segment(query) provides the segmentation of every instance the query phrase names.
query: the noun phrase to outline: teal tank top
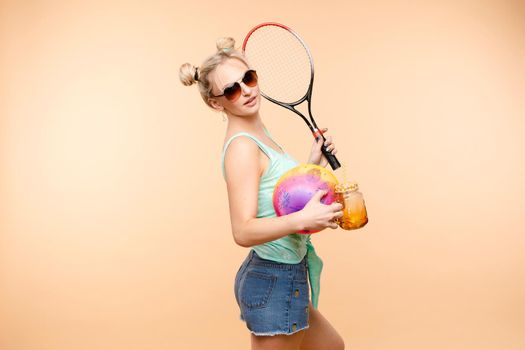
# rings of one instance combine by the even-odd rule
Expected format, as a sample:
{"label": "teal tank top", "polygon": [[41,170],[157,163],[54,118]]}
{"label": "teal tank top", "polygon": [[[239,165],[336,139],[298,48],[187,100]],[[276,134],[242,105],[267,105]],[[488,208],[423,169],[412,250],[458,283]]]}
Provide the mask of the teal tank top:
{"label": "teal tank top", "polygon": [[[317,255],[311,242],[309,234],[290,234],[279,239],[251,247],[261,258],[288,264],[298,264],[306,255],[308,265],[310,285],[312,294],[312,304],[316,309],[318,304],[318,297],[320,289],[320,275],[323,265],[322,261]],[[277,217],[273,205],[273,194],[276,183],[283,174],[290,169],[300,164],[288,154],[283,151],[282,147],[275,142],[265,127],[264,130],[265,134],[276,144],[277,144],[283,153],[278,152],[271,148],[249,133],[244,132],[240,132],[232,136],[226,143],[222,152],[221,162],[223,177],[225,178],[224,160],[227,148],[236,137],[244,136],[253,140],[269,159],[269,165],[260,179],[258,195],[258,203],[257,218]]]}

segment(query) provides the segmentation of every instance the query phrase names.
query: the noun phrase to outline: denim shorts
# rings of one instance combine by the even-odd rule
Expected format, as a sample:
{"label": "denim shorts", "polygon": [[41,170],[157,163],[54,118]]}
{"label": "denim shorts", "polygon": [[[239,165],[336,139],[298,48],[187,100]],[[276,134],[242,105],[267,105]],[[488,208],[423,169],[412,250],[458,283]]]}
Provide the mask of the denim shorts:
{"label": "denim shorts", "polygon": [[255,251],[251,250],[236,274],[234,287],[235,297],[240,309],[240,319],[244,321],[251,333],[261,336],[268,336],[280,334],[292,334],[309,327],[308,321],[309,315],[309,289],[307,275],[308,267],[306,257],[299,264],[288,264],[260,258]]}

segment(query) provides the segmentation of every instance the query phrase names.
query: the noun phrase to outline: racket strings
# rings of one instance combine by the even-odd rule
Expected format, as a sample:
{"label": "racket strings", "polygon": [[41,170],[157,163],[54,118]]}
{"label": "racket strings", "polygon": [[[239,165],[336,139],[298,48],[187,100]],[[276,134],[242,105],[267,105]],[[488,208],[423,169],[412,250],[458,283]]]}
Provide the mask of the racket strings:
{"label": "racket strings", "polygon": [[298,101],[305,96],[309,88],[312,76],[312,66],[309,54],[302,42],[294,35],[286,29],[276,26],[269,26],[262,27],[253,32],[246,44],[245,51],[245,55],[248,61],[257,72],[259,77],[259,85],[262,93],[269,97],[281,102],[288,103],[293,103]]}

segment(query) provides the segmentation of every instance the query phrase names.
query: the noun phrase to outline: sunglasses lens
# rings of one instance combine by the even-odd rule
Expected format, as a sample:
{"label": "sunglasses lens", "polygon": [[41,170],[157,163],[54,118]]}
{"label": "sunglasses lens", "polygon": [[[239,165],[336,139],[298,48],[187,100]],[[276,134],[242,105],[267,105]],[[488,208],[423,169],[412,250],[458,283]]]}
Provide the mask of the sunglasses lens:
{"label": "sunglasses lens", "polygon": [[233,101],[237,100],[239,97],[241,93],[241,88],[239,83],[235,82],[232,86],[227,87],[224,91],[224,95],[228,100]]}
{"label": "sunglasses lens", "polygon": [[[226,98],[231,101],[236,101],[240,97],[241,93],[241,87],[239,83],[235,82],[230,86],[224,89],[223,93]],[[253,87],[257,85],[258,78],[256,72],[252,70],[247,71],[242,79],[242,82],[249,87]]]}
{"label": "sunglasses lens", "polygon": [[256,72],[253,70],[248,70],[243,78],[243,83],[250,87],[253,87],[257,85],[258,78]]}

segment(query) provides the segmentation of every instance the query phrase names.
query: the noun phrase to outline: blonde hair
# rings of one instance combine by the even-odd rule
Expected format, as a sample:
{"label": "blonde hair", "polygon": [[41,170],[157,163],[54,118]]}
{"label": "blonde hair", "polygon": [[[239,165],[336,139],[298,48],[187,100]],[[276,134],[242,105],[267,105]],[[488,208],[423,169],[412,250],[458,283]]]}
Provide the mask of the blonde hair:
{"label": "blonde hair", "polygon": [[186,63],[181,66],[179,70],[179,77],[183,85],[188,86],[198,83],[199,91],[203,100],[208,106],[212,107],[208,100],[212,95],[212,85],[208,78],[209,74],[215,70],[217,66],[229,59],[237,59],[249,66],[243,54],[235,49],[235,40],[229,36],[224,38],[219,38],[216,43],[217,52],[205,60],[200,67],[196,67],[189,63]]}

